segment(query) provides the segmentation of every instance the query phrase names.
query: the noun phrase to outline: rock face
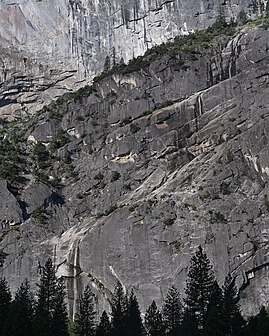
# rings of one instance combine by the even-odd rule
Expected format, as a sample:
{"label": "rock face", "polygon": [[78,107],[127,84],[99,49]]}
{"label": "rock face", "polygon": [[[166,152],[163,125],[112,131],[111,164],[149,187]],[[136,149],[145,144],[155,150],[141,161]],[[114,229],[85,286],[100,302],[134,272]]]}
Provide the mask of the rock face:
{"label": "rock face", "polygon": [[123,0],[97,0],[44,0],[40,1],[32,0],[1,0],[0,5],[0,115],[7,119],[21,118],[28,114],[39,110],[45,104],[67,92],[75,89],[82,85],[81,81],[89,81],[104,69],[104,62],[108,66],[122,59],[126,61],[144,53],[150,47],[172,39],[177,35],[204,28],[213,23],[220,11],[225,15],[227,19],[236,18],[242,8],[248,15],[259,14],[265,9],[266,0],[232,0],[228,1],[214,0],[171,0],[167,1],[159,0],[132,0],[127,2]]}
{"label": "rock face", "polygon": [[2,205],[1,218],[6,218],[2,233],[1,247],[8,255],[1,273],[9,279],[13,292],[27,275],[33,285],[38,279],[38,269],[49,256],[53,257],[59,275],[67,279],[69,311],[72,316],[75,312],[77,300],[84,285],[89,282],[94,289],[100,311],[107,306],[107,301],[117,281],[121,282],[126,290],[133,287],[144,310],[154,297],[160,304],[169,286],[173,284],[183,292],[190,258],[200,244],[204,246],[221,284],[229,271],[235,277],[240,292],[242,311],[247,315],[257,312],[259,306],[268,304],[269,286],[268,221],[269,217],[268,184],[269,167],[268,140],[269,129],[268,48],[268,28],[246,28],[232,37],[218,36],[209,48],[198,44],[192,49],[170,52],[134,72],[124,68],[74,96],[66,96],[28,121],[6,131],[6,137],[20,149],[19,178],[8,184],[2,180],[1,198],[6,200],[8,213]]}

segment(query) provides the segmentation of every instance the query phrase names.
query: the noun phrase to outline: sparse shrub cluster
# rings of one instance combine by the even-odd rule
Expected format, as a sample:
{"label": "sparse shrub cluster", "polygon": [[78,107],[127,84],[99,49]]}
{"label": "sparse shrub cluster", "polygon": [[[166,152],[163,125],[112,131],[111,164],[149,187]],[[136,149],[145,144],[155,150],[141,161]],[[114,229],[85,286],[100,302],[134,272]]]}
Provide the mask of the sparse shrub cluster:
{"label": "sparse shrub cluster", "polygon": [[63,115],[57,110],[53,109],[49,109],[49,113],[48,115],[50,120],[62,120]]}
{"label": "sparse shrub cluster", "polygon": [[223,182],[222,183],[220,186],[220,192],[224,195],[229,195],[231,193],[230,188],[230,187],[229,183]]}
{"label": "sparse shrub cluster", "polygon": [[113,171],[111,175],[111,182],[118,181],[116,180],[120,179],[121,175],[118,171]]}
{"label": "sparse shrub cluster", "polygon": [[140,131],[141,128],[135,123],[134,122],[130,124],[130,129],[131,133],[135,134],[136,133],[139,131]]}
{"label": "sparse shrub cluster", "polygon": [[33,146],[32,154],[34,155],[32,157],[35,162],[37,162],[38,166],[42,169],[48,167],[50,156],[49,152],[46,148],[46,146],[39,141]]}
{"label": "sparse shrub cluster", "polygon": [[55,153],[57,150],[58,149],[62,147],[66,144],[68,143],[68,139],[65,132],[61,129],[56,136],[50,143],[50,145],[49,149],[51,154]]}
{"label": "sparse shrub cluster", "polygon": [[12,182],[13,181],[17,178],[20,170],[20,165],[19,148],[14,146],[11,141],[6,138],[0,140],[0,177],[8,180]]}
{"label": "sparse shrub cluster", "polygon": [[165,226],[170,226],[174,224],[175,220],[175,218],[168,217],[170,218],[165,219],[163,222]]}
{"label": "sparse shrub cluster", "polygon": [[32,212],[31,217],[37,221],[41,223],[45,222],[47,218],[46,215],[45,210],[40,207],[36,209]]}
{"label": "sparse shrub cluster", "polygon": [[174,102],[170,100],[166,101],[165,101],[156,105],[156,109],[159,109],[164,108],[170,106],[174,104]]}
{"label": "sparse shrub cluster", "polygon": [[211,211],[209,212],[211,216],[211,223],[219,222],[220,223],[226,223],[227,221],[225,217],[221,212],[217,211]]}
{"label": "sparse shrub cluster", "polygon": [[94,179],[97,180],[103,180],[104,179],[104,175],[100,172],[94,176]]}
{"label": "sparse shrub cluster", "polygon": [[116,210],[118,209],[118,205],[116,204],[112,205],[111,205],[108,209],[103,212],[101,212],[97,213],[96,217],[99,218],[104,216],[108,216]]}

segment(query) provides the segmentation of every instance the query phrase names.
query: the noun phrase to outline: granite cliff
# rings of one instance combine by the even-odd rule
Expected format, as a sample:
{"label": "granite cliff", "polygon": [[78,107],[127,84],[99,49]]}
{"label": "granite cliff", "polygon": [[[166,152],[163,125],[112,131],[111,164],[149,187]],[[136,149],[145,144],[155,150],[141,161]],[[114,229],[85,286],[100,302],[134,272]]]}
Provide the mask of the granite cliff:
{"label": "granite cliff", "polygon": [[262,14],[266,5],[266,0],[231,0],[227,1],[217,0],[154,0],[119,0],[115,1],[99,0],[1,0],[0,5],[0,97],[1,117],[8,119],[21,118],[33,113],[55,98],[84,85],[103,70],[105,61],[109,59],[111,64],[118,62],[122,59],[126,62],[134,57],[142,54],[149,48],[157,44],[171,40],[177,35],[204,28],[213,23],[220,11],[225,15],[227,19],[236,18],[242,9],[250,16]]}
{"label": "granite cliff", "polygon": [[93,86],[87,86],[73,94],[67,94],[24,121],[2,124],[0,154],[1,249],[7,255],[1,274],[7,277],[14,291],[26,276],[34,286],[38,276],[38,269],[48,257],[52,256],[57,267],[57,274],[66,278],[70,315],[74,314],[77,300],[84,285],[89,282],[95,291],[99,309],[104,309],[116,282],[120,281],[126,290],[133,286],[143,310],[154,297],[160,303],[169,285],[174,284],[183,291],[190,258],[199,244],[203,245],[214,266],[219,282],[223,281],[229,271],[235,277],[240,293],[242,310],[246,315],[256,312],[259,306],[268,304],[269,290],[268,221],[269,217],[268,182],[269,169],[268,138],[269,129],[268,44],[268,26],[258,20],[240,28],[223,30],[221,34],[212,34],[208,31],[195,34],[155,48],[126,66],[122,65],[96,79]]}

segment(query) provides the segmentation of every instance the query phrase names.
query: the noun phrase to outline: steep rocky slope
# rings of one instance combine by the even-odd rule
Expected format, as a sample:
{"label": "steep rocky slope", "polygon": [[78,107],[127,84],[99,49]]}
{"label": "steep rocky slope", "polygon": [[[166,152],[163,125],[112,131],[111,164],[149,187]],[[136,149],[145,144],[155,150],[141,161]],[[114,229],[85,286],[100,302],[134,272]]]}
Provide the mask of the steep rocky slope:
{"label": "steep rocky slope", "polygon": [[110,58],[111,65],[123,58],[126,62],[130,59],[144,53],[149,47],[171,39],[180,33],[184,34],[193,30],[204,28],[213,23],[221,10],[228,19],[236,17],[242,8],[249,15],[257,15],[264,11],[267,0],[231,0],[227,1],[215,0],[171,0],[167,1],[163,0],[131,0],[103,1],[83,0],[1,0],[0,5],[0,114],[4,117],[9,119],[22,117],[37,110],[52,99],[81,85],[81,80],[89,81],[103,69],[106,57]]}
{"label": "steep rocky slope", "polygon": [[75,310],[75,304],[84,284],[89,282],[95,290],[99,309],[104,308],[117,280],[127,289],[133,286],[143,310],[154,297],[160,303],[169,285],[174,284],[183,291],[190,258],[199,244],[203,245],[213,263],[220,283],[229,271],[235,276],[240,292],[242,308],[245,314],[255,313],[261,304],[268,304],[269,293],[268,224],[269,213],[268,186],[269,163],[268,146],[269,123],[268,56],[268,28],[247,26],[232,37],[222,35],[216,37],[208,48],[208,34],[201,33],[170,45],[165,51],[160,47],[129,65],[120,67],[108,76],[95,82],[94,87],[87,87],[72,95],[66,95],[27,121],[18,125],[6,123],[2,126],[1,159],[0,174],[7,179],[1,180],[1,247],[7,255],[2,272],[8,279],[14,291],[24,278],[28,277],[33,285],[38,277],[38,270],[48,256],[53,256],[59,275],[67,278],[68,300],[71,315]]}

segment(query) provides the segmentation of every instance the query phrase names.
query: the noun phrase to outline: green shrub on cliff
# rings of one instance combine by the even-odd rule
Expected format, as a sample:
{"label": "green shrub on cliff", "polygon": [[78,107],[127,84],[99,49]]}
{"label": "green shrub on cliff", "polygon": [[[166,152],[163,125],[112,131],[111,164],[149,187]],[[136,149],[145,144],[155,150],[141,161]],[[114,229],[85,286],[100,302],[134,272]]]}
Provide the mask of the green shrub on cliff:
{"label": "green shrub on cliff", "polygon": [[12,181],[16,179],[19,173],[20,168],[19,165],[20,160],[19,159],[19,152],[18,147],[15,147],[8,139],[4,138],[5,139],[0,140],[0,177],[6,179],[10,181]]}
{"label": "green shrub on cliff", "polygon": [[46,146],[39,141],[34,145],[32,152],[33,156],[32,155],[33,160],[37,163],[39,168],[43,169],[48,167],[49,163],[50,156],[48,151],[46,148]]}

